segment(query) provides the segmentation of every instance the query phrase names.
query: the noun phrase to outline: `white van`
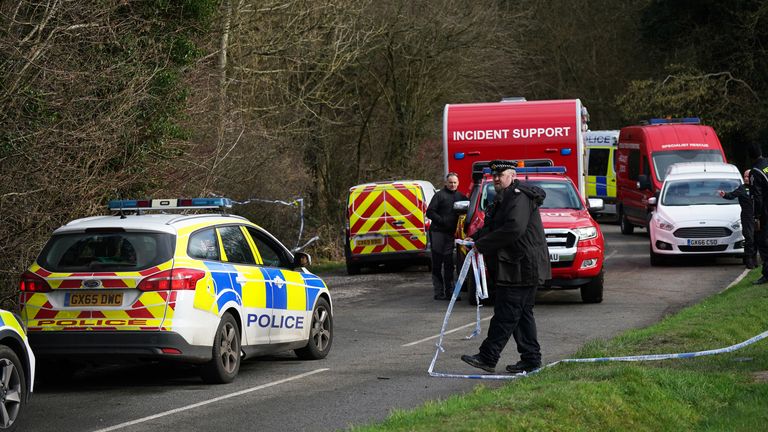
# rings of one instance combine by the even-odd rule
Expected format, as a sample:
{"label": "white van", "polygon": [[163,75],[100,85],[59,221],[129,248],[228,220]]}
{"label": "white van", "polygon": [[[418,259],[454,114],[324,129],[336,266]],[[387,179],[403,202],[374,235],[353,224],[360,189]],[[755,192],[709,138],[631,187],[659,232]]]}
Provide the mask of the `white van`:
{"label": "white van", "polygon": [[648,204],[654,209],[649,222],[650,246],[650,261],[653,266],[663,264],[667,257],[683,255],[719,255],[744,256],[744,241],[740,219],[740,207],[737,201],[724,199],[717,192],[721,190],[729,192],[737,188],[742,182],[741,172],[734,165],[717,162],[688,162],[673,164],[668,168],[663,185],[658,195],[648,199]]}

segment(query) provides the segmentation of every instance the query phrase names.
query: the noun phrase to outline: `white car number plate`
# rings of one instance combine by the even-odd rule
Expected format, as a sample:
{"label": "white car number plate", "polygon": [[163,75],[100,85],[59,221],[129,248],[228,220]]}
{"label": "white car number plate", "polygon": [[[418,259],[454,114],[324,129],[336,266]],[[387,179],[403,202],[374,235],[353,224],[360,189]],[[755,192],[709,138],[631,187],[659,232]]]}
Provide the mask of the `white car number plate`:
{"label": "white car number plate", "polygon": [[560,257],[559,254],[555,253],[549,253],[549,256],[550,262],[559,262]]}
{"label": "white car number plate", "polygon": [[688,241],[688,245],[691,246],[713,246],[718,245],[718,240],[716,239],[689,239]]}

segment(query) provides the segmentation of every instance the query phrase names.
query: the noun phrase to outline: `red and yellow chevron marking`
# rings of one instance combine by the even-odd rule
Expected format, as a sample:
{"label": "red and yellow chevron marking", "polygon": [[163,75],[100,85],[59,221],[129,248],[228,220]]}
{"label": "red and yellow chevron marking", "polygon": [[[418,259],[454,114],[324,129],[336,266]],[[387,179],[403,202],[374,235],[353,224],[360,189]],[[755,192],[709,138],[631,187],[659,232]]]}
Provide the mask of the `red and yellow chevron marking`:
{"label": "red and yellow chevron marking", "polygon": [[170,330],[172,318],[175,310],[176,292],[144,292],[128,309],[120,310],[109,309],[97,310],[67,309],[57,309],[50,302],[45,294],[39,293],[22,293],[21,299],[23,304],[22,315],[27,322],[29,331],[53,331],[118,330]]}
{"label": "red and yellow chevron marking", "polygon": [[99,309],[74,307],[66,309],[63,305],[63,293],[56,293],[57,290],[77,290],[84,289],[83,282],[87,280],[98,280],[102,284],[96,290],[122,289],[134,290],[142,279],[152,274],[171,268],[174,261],[169,261],[155,267],[137,272],[52,273],[35,264],[30,267],[30,271],[44,278],[52,288],[52,292],[46,293],[24,292],[19,296],[22,307],[22,314],[30,331],[136,330],[170,330],[175,308],[176,292],[141,292],[136,300],[127,309],[117,309],[109,308]]}
{"label": "red and yellow chevron marking", "polygon": [[353,254],[366,254],[426,249],[427,240],[424,221],[425,215],[425,204],[422,199],[419,185],[410,183],[392,183],[355,187],[350,190],[348,213],[350,230],[350,246]]}

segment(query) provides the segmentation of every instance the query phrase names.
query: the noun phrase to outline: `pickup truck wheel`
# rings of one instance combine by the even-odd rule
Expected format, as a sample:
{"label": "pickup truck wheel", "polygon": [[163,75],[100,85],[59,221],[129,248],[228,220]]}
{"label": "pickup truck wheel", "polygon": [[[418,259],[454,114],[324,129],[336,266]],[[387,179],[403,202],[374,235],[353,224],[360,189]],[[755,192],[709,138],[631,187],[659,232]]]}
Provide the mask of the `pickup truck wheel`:
{"label": "pickup truck wheel", "polygon": [[603,299],[604,271],[603,273],[602,269],[598,276],[594,278],[580,288],[580,292],[583,303],[601,303]]}
{"label": "pickup truck wheel", "polygon": [[621,233],[625,235],[629,235],[633,234],[634,230],[634,225],[631,224],[622,210],[620,216],[619,215]]}

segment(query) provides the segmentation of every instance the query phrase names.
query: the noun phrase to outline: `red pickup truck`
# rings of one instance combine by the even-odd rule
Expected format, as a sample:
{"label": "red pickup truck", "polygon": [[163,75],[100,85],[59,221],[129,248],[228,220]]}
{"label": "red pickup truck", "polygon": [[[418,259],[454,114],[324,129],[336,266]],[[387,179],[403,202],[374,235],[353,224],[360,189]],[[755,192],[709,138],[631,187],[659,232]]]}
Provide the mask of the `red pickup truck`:
{"label": "red pickup truck", "polygon": [[[541,214],[547,241],[552,269],[552,279],[547,282],[544,289],[580,289],[582,301],[586,303],[601,303],[603,298],[604,264],[604,238],[599,226],[589,212],[602,210],[603,202],[599,199],[592,199],[585,201],[571,179],[567,176],[563,167],[517,168],[519,181],[541,187],[546,193],[546,198],[539,210]],[[466,214],[460,219],[456,234],[457,238],[464,238],[482,227],[486,210],[496,194],[490,173],[475,173],[469,201],[457,203],[456,209]],[[476,304],[474,278],[470,273],[466,280],[466,287],[469,292],[470,304]],[[461,245],[457,252],[458,269],[460,269],[468,250]],[[494,295],[490,292],[491,301]]]}

